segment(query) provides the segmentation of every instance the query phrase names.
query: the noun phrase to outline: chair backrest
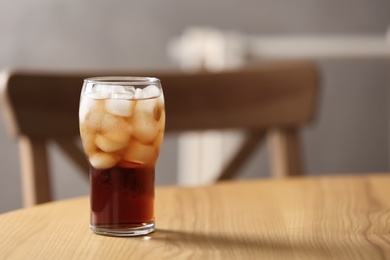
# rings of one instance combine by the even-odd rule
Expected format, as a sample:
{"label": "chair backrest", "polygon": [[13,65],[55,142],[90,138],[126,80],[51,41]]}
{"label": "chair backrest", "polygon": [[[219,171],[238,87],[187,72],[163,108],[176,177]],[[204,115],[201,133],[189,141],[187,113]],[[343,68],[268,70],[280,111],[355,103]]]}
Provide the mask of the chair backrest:
{"label": "chair backrest", "polygon": [[[274,148],[272,153],[273,161],[273,175],[278,176],[298,175],[303,173],[298,133],[301,127],[313,120],[317,106],[319,78],[316,66],[310,62],[303,61],[260,65],[255,67],[216,73],[206,73],[186,74],[177,72],[137,73],[138,75],[155,76],[161,79],[164,92],[167,116],[166,133],[193,130],[222,129],[247,129],[248,137],[231,161],[226,166],[218,179],[231,179],[260,141],[266,136],[270,137],[271,143]],[[23,183],[24,202],[26,206],[51,201],[50,175],[48,168],[46,145],[48,140],[55,141],[80,167],[87,177],[88,167],[84,154],[77,145],[79,136],[78,117],[79,100],[83,79],[90,76],[135,74],[127,72],[65,73],[34,71],[4,70],[1,75],[2,100],[5,119],[11,134],[19,140]]]}

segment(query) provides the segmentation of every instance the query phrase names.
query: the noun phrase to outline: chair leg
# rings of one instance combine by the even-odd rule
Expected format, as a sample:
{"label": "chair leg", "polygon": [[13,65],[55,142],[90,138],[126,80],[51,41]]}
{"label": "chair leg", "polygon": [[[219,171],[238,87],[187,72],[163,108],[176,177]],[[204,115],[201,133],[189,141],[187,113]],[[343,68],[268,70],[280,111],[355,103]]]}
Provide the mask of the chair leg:
{"label": "chair leg", "polygon": [[278,129],[274,129],[269,132],[268,137],[270,147],[271,157],[271,175],[274,177],[279,177],[298,176],[304,174],[301,152],[300,142],[298,133],[298,129],[294,128],[282,128]]}
{"label": "chair leg", "polygon": [[258,146],[265,137],[265,131],[259,131],[257,132],[253,132],[249,133],[241,146],[233,157],[226,166],[225,165],[220,175],[217,179],[217,181],[227,180],[232,179],[238,175],[240,168],[248,161],[249,157]]}
{"label": "chair leg", "polygon": [[33,140],[26,137],[22,137],[19,142],[19,146],[21,159],[22,185],[24,206],[26,207],[50,201],[52,200],[50,185],[50,181],[48,169],[47,150],[45,142],[41,139]]}

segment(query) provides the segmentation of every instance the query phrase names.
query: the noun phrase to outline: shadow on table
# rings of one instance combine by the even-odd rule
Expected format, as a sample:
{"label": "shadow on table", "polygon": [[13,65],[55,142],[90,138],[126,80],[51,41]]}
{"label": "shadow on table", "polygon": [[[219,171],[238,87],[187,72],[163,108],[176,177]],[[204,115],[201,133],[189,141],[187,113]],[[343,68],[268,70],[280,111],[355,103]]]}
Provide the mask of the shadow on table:
{"label": "shadow on table", "polygon": [[321,243],[321,239],[311,239],[307,240],[304,238],[290,237],[281,234],[277,235],[267,234],[248,234],[244,233],[240,234],[234,233],[218,234],[197,232],[179,231],[175,230],[157,229],[155,233],[151,234],[148,239],[156,241],[160,240],[169,246],[206,250],[229,250],[261,251],[263,252],[268,250],[284,252],[285,253],[289,251],[304,251],[309,254],[313,253],[316,254],[337,256],[344,253],[341,252],[349,246],[345,243],[338,244],[328,241],[325,243]]}

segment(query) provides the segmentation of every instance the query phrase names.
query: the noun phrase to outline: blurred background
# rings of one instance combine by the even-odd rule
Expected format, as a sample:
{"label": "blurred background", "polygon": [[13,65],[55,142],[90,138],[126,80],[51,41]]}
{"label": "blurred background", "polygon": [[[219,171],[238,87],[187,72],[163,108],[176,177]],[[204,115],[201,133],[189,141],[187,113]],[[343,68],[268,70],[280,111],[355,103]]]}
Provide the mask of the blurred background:
{"label": "blurred background", "polygon": [[[354,35],[364,35],[385,38],[390,22],[390,1],[384,0],[365,1],[361,0],[328,1],[312,0],[263,0],[257,1],[249,0],[181,1],[175,0],[113,1],[92,0],[79,1],[49,0],[21,1],[1,0],[0,5],[0,68],[14,67],[18,68],[67,71],[114,70],[127,71],[131,74],[141,71],[179,68],[178,60],[172,57],[173,40],[183,35],[190,27],[210,28],[223,32],[234,32],[240,35],[276,37],[323,36],[331,35],[339,37]],[[384,172],[389,172],[389,99],[390,75],[389,56],[361,57],[351,58],[328,58],[314,57],[322,73],[321,102],[317,121],[303,133],[306,168],[309,175]],[[0,213],[19,208],[22,204],[17,141],[10,139],[2,117],[0,123]],[[60,199],[89,194],[88,183],[75,172],[76,170],[54,145],[50,150],[50,155],[53,159],[55,198]],[[159,161],[156,185],[170,185],[178,183],[178,167],[175,163],[178,156],[178,137],[167,135]],[[254,158],[246,167],[242,178],[267,177],[267,153],[260,149],[258,158]]]}

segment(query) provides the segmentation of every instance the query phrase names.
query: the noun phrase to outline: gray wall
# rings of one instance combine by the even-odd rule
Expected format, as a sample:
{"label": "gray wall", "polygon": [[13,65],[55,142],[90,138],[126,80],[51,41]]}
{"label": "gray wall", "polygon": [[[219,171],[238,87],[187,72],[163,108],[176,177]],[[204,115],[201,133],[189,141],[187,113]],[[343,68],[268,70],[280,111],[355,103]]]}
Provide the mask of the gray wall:
{"label": "gray wall", "polygon": [[[224,30],[236,30],[250,34],[281,34],[320,33],[324,34],[365,33],[383,34],[390,23],[390,2],[385,0],[366,1],[360,0],[326,1],[314,0],[291,0],[233,1],[229,0],[201,1],[148,0],[140,1],[110,1],[94,0],[78,1],[50,0],[22,1],[1,0],[0,5],[0,68],[11,67],[58,70],[86,70],[99,69],[104,70],[127,69],[131,72],[151,68],[156,69],[174,66],[165,53],[168,41],[189,26],[211,26]],[[323,85],[318,122],[304,132],[304,142],[309,174],[342,173],[387,172],[389,168],[389,109],[388,105],[389,69],[388,62],[359,60],[355,61],[318,61],[323,74]],[[21,207],[20,183],[17,145],[7,134],[4,123],[0,120],[0,213]],[[55,163],[51,166],[55,171],[54,183],[56,188],[55,198],[59,199],[88,194],[87,182],[75,174],[76,169],[68,165],[67,159],[63,159],[54,145],[50,151]],[[167,137],[159,164],[158,185],[175,184],[176,169],[173,163],[177,153],[175,137]],[[247,167],[243,177],[266,176],[266,166],[259,166],[267,156],[261,151],[261,159],[252,161]]]}

